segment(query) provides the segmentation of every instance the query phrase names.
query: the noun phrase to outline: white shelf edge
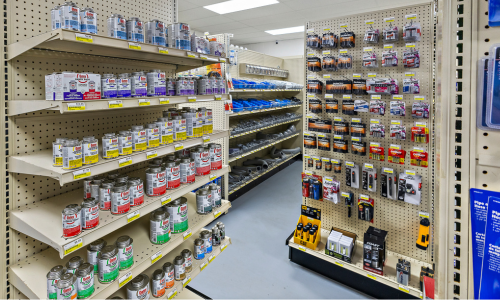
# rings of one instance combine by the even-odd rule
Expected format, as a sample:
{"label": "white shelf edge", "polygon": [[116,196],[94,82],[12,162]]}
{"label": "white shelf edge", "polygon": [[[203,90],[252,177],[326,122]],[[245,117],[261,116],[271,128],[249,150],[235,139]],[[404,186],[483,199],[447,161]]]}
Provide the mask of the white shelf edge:
{"label": "white shelf edge", "polygon": [[230,135],[229,139],[233,139],[238,137],[243,136],[260,131],[271,128],[286,124],[287,124],[299,121],[303,118],[302,117],[291,120],[271,125],[257,129],[243,133],[234,135]]}
{"label": "white shelf edge", "polygon": [[294,134],[284,138],[280,140],[269,144],[261,147],[255,150],[253,150],[244,154],[229,159],[229,163],[233,162],[237,160],[252,154],[265,149],[272,146],[282,142],[293,137],[297,136],[301,134],[300,132]]}
{"label": "white shelf edge", "polygon": [[243,115],[260,113],[265,112],[269,112],[283,109],[300,107],[303,105],[301,104],[297,105],[292,105],[288,106],[271,108],[267,109],[256,110],[250,111],[246,111],[229,114],[229,117],[235,117]]}

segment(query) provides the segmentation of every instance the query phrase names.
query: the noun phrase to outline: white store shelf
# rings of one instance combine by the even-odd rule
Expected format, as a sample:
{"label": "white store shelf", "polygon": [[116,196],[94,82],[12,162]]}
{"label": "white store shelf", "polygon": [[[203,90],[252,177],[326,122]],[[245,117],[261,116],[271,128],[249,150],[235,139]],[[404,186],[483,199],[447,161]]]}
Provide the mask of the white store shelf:
{"label": "white store shelf", "polygon": [[[145,108],[158,107],[166,105],[219,100],[229,100],[229,94],[222,94],[220,99],[213,95],[174,96],[149,97],[135,98],[120,98],[91,100],[63,101],[33,100],[14,100],[8,102],[8,116],[14,116],[31,112],[46,110],[58,111],[62,114],[69,113],[100,112],[105,112],[111,110]],[[85,103],[84,108],[78,107],[77,109],[68,107],[68,104],[74,103]],[[139,99],[144,99],[149,101],[149,105],[140,104]],[[117,107],[114,103],[109,102],[121,101],[121,107]]]}
{"label": "white store shelf", "polygon": [[[47,244],[55,249],[59,254],[60,259],[70,254],[77,249],[65,250],[65,245],[71,244],[76,240],[81,239],[81,247],[84,247],[94,241],[107,235],[125,226],[129,223],[127,216],[139,210],[140,216],[144,216],[162,206],[162,202],[170,196],[170,200],[174,200],[184,195],[229,172],[229,166],[223,166],[222,170],[212,171],[210,175],[196,177],[196,182],[188,185],[181,185],[181,187],[173,190],[167,190],[166,194],[161,196],[155,197],[144,196],[144,204],[138,207],[133,207],[127,214],[117,215],[110,214],[110,211],[99,211],[99,225],[95,228],[91,230],[85,230],[77,237],[66,239],[62,237],[62,232],[61,211],[70,203],[80,204],[83,199],[83,188],[38,202],[36,202],[27,206],[10,212],[10,226],[14,229]],[[141,170],[132,175],[144,178],[144,170]],[[39,222],[41,217],[45,222]]]}
{"label": "white store shelf", "polygon": [[[231,206],[229,201],[223,200],[221,207],[217,208],[217,212],[199,216],[196,212],[196,202],[194,193],[190,193],[186,196],[188,199],[188,224],[192,234],[185,237],[183,233],[176,234],[172,234],[171,240],[165,244],[159,245],[152,244],[149,239],[150,225],[149,216],[143,216],[139,221],[114,231],[103,238],[108,242],[108,244],[115,242],[117,238],[123,235],[128,235],[133,239],[134,251],[134,264],[131,268],[120,272],[118,278],[130,271],[135,276],[145,271],[152,265],[152,257],[160,251],[163,257],[183,243],[185,239],[194,244],[195,234],[218,217],[222,213],[226,213]],[[58,252],[51,248],[22,260],[15,264],[9,266],[9,282],[30,299],[43,299],[47,297],[47,288],[45,278],[48,271],[53,267],[57,265],[65,265],[70,258],[68,257],[61,259]],[[96,278],[95,285],[95,291],[91,298],[98,299],[104,299],[109,297],[119,289],[119,284],[117,279],[114,283],[103,284],[99,283]],[[72,256],[81,256],[86,262],[86,248],[82,248],[74,252]]]}
{"label": "white store shelf", "polygon": [[265,109],[248,111],[244,111],[235,113],[229,114],[229,117],[234,117],[244,115],[259,113],[264,112],[274,111],[283,109],[300,107],[303,105],[299,104],[301,105],[293,105],[281,107],[277,107]]}
{"label": "white store shelf", "polygon": [[[189,51],[181,50],[173,48],[166,48],[169,53],[160,53],[160,48],[155,45],[140,43],[140,50],[134,47],[129,45],[129,41],[115,38],[97,35],[87,35],[92,38],[85,39],[86,41],[77,40],[77,34],[81,34],[70,30],[57,29],[37,36],[8,45],[8,51],[7,60],[11,60],[31,49],[44,49],[81,54],[94,55],[161,63],[172,64],[177,66],[176,72],[180,72],[220,62],[224,63],[227,59],[209,55],[203,55]],[[193,57],[187,56],[191,54]]]}
{"label": "white store shelf", "polygon": [[[191,273],[186,273],[186,278],[182,281],[176,281],[172,288],[167,289],[164,296],[156,298],[151,295],[149,299],[166,299],[181,298],[178,296],[187,291],[186,286],[195,279],[194,278],[211,265],[214,261],[223,251],[227,250],[228,246],[232,244],[231,237],[226,237],[219,246],[214,246],[212,252],[206,255],[204,259],[198,260],[193,258],[192,269]],[[184,248],[193,251],[194,239],[189,239],[183,243],[142,273],[147,275],[151,279],[153,274],[156,269],[160,269],[167,262],[173,263],[175,256],[179,256]],[[122,288],[112,295],[112,297],[118,296],[124,299],[127,299],[126,285],[122,287]],[[201,231],[192,234],[196,236],[195,238],[199,236]],[[132,278],[138,275],[134,273]]]}
{"label": "white store shelf", "polygon": [[299,118],[298,118],[291,120],[278,123],[268,126],[257,129],[234,135],[232,135],[228,138],[231,139],[236,138],[242,136],[257,132],[267,129],[275,127],[282,125],[291,123],[301,121],[301,117]]}
{"label": "white store shelf", "polygon": [[293,137],[300,135],[301,134],[300,132],[295,134],[294,134],[284,138],[272,143],[266,145],[254,150],[248,152],[238,156],[234,157],[229,160],[229,164],[230,163],[242,158],[267,148],[282,142]]}
{"label": "white store shelf", "polygon": [[[432,265],[418,260],[389,251],[386,252],[386,259],[383,276],[364,270],[363,269],[363,242],[358,239],[352,263],[348,263],[325,254],[325,247],[330,230],[321,229],[321,239],[316,250],[312,250],[308,248],[293,242],[293,235],[289,241],[289,246],[300,250],[343,268],[345,268],[350,271],[360,274],[394,288],[410,294],[416,297],[421,297],[421,293],[419,284],[420,280],[420,273],[421,267],[428,267],[432,268]],[[405,259],[411,263],[411,275],[410,284],[407,286],[400,285],[396,279],[396,269],[395,269],[398,259]]]}
{"label": "white store shelf", "polygon": [[[48,149],[42,151],[9,157],[9,172],[51,177],[59,180],[61,186],[68,183],[84,178],[82,177],[75,179],[74,172],[81,171],[88,168],[90,172],[86,177],[105,173],[119,169],[119,160],[124,159],[124,155],[114,159],[102,159],[102,150],[99,154],[99,162],[95,164],[72,170],[65,170],[61,167],[54,167],[52,164],[52,149]],[[165,145],[139,152],[135,152],[128,156],[132,158],[132,164],[143,162],[148,160],[147,153],[151,151],[156,151],[158,157],[166,155],[175,152],[175,145],[180,144],[185,148],[204,144],[203,137],[198,138],[191,138],[184,141],[177,141],[172,144]],[[213,134],[208,135],[212,141],[222,138],[227,137],[229,133],[228,130],[214,130]]]}

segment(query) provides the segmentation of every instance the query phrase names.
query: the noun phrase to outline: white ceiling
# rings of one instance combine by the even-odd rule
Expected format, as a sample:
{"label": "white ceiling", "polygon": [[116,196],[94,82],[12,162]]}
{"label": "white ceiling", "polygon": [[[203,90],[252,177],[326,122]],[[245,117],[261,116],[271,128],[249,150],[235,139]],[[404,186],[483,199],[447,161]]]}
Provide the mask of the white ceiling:
{"label": "white ceiling", "polygon": [[207,32],[211,34],[224,33],[230,33],[235,34],[230,43],[240,45],[272,41],[302,38],[305,33],[296,33],[274,36],[265,32],[267,30],[278,29],[303,25],[308,21],[322,20],[339,16],[378,10],[391,7],[430,2],[430,0],[307,0],[278,0],[280,3],[252,9],[221,15],[203,8],[204,6],[227,1],[225,0],[178,0],[179,10],[179,21],[187,23],[195,30],[199,32]]}

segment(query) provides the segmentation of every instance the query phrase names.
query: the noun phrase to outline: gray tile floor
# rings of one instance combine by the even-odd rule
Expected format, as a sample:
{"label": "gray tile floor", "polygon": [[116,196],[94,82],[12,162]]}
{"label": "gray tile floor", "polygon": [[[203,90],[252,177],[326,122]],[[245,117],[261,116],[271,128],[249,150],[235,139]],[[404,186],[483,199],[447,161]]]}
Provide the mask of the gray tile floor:
{"label": "gray tile floor", "polygon": [[232,238],[232,244],[203,271],[190,283],[191,287],[214,299],[230,298],[235,299],[281,299],[285,298],[300,299],[326,299],[368,298],[365,295],[289,261],[288,256],[288,248],[284,243],[294,228],[300,213],[301,196],[301,187],[300,176],[302,167],[301,162],[297,162],[272,177],[233,202],[228,214],[219,219],[226,225],[226,234]]}

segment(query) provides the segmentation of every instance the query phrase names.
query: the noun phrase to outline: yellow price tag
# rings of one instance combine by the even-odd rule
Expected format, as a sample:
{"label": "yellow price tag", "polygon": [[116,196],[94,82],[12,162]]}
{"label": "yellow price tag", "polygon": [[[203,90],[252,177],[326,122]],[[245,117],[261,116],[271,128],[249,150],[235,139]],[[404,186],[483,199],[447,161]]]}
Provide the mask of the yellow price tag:
{"label": "yellow price tag", "polygon": [[371,95],[371,99],[374,100],[380,100],[381,99],[381,95]]}
{"label": "yellow price tag", "polygon": [[196,97],[188,97],[188,102],[196,102]]}
{"label": "yellow price tag", "polygon": [[360,195],[360,198],[364,200],[367,200],[368,202],[369,198],[369,197],[365,195]]}
{"label": "yellow price tag", "polygon": [[204,60],[208,60],[208,57],[205,55],[201,55],[200,53],[200,58]]}
{"label": "yellow price tag", "polygon": [[188,229],[187,231],[183,233],[183,239],[185,240],[192,236],[192,232],[191,229]]}
{"label": "yellow price tag", "polygon": [[339,53],[343,54],[347,53],[347,49],[341,49],[340,48]]}
{"label": "yellow price tag", "polygon": [[91,176],[91,173],[90,168],[87,168],[82,170],[73,172],[73,176],[74,180],[76,180],[87,177]]}
{"label": "yellow price tag", "polygon": [[218,211],[216,211],[212,214],[214,214],[214,219],[218,218],[222,213],[223,212],[216,210]]}
{"label": "yellow price tag", "polygon": [[218,101],[222,100],[222,95],[215,95],[214,97],[216,101]]}
{"label": "yellow price tag", "polygon": [[67,104],[69,112],[70,111],[80,111],[85,110],[85,103],[79,102],[77,103],[71,103]]}
{"label": "yellow price tag", "polygon": [[75,36],[76,36],[76,40],[79,41],[89,43],[93,43],[93,37],[90,35],[88,35],[76,33]]}
{"label": "yellow price tag", "polygon": [[191,58],[196,58],[196,55],[194,53],[188,52],[187,51],[187,56]]}
{"label": "yellow price tag", "polygon": [[416,44],[414,43],[406,43],[406,48],[415,48],[416,46]]}
{"label": "yellow price tag", "polygon": [[120,168],[123,167],[127,166],[132,164],[132,158],[130,157],[125,157],[127,158],[120,159],[119,162],[119,166]]}
{"label": "yellow price tag", "polygon": [[353,76],[353,78],[361,78],[362,74],[356,73],[354,73]]}
{"label": "yellow price tag", "polygon": [[128,215],[127,216],[127,222],[129,223],[139,218],[140,216],[140,211],[138,210]]}
{"label": "yellow price tag", "polygon": [[384,49],[392,49],[394,46],[394,44],[384,44]]}
{"label": "yellow price tag", "polygon": [[174,147],[175,151],[178,151],[183,149],[184,148],[182,143],[177,143],[179,144],[175,144]]}
{"label": "yellow price tag", "polygon": [[302,246],[298,246],[298,249],[302,251],[306,252],[306,248]]}
{"label": "yellow price tag", "polygon": [[108,101],[108,108],[119,108],[123,107],[123,104],[121,100],[117,100],[115,101]]}
{"label": "yellow price tag", "polygon": [[378,76],[377,75],[376,73],[368,73],[368,77],[370,78],[374,78]]}
{"label": "yellow price tag", "polygon": [[374,24],[375,23],[374,20],[365,20],[365,24],[368,25]]}
{"label": "yellow price tag", "polygon": [[174,298],[177,294],[177,290],[175,289],[171,291],[167,296],[168,300],[170,300]]}
{"label": "yellow price tag", "polygon": [[348,27],[348,23],[344,23],[339,25],[341,26],[339,27],[343,28],[347,28]]}
{"label": "yellow price tag", "polygon": [[410,292],[409,288],[404,286],[400,284],[399,286],[399,290],[404,291],[402,292],[410,293]]}
{"label": "yellow price tag", "polygon": [[374,275],[369,274],[365,274],[368,275],[366,276],[374,280],[378,280],[377,279]]}
{"label": "yellow price tag", "polygon": [[157,48],[159,49],[159,53],[164,54],[169,54],[168,48],[161,47]]}
{"label": "yellow price tag", "polygon": [[227,248],[227,244],[223,244],[225,245],[221,246],[221,252],[225,250]]}
{"label": "yellow price tag", "polygon": [[385,168],[384,167],[383,172],[390,174],[393,174],[394,173],[393,169],[389,168]]}
{"label": "yellow price tag", "polygon": [[416,175],[416,172],[412,170],[405,170],[405,174],[410,175],[414,175],[412,176]]}
{"label": "yellow price tag", "polygon": [[75,251],[79,249],[83,246],[83,242],[82,238],[80,238],[76,240],[63,246],[64,254],[65,255],[66,255]]}
{"label": "yellow price tag", "polygon": [[215,259],[215,255],[211,255],[208,260],[209,264],[210,263]]}
{"label": "yellow price tag", "polygon": [[342,267],[343,267],[343,264],[336,261],[334,263],[339,266]]}
{"label": "yellow price tag", "polygon": [[208,264],[205,262],[201,265],[200,266],[200,271],[203,271],[204,269],[204,267],[205,269]]}
{"label": "yellow price tag", "polygon": [[119,287],[121,287],[127,284],[132,278],[132,272],[130,271],[128,272],[123,276],[119,278]]}
{"label": "yellow price tag", "polygon": [[140,99],[138,100],[139,102],[139,106],[148,106],[150,105],[150,101],[147,99]]}
{"label": "yellow price tag", "polygon": [[165,197],[164,197],[160,199],[161,201],[161,205],[163,206],[167,204],[172,200],[171,196],[167,196]]}
{"label": "yellow price tag", "polygon": [[129,42],[128,45],[129,43],[129,49],[140,50],[141,50],[141,45],[138,43]]}
{"label": "yellow price tag", "polygon": [[159,251],[152,256],[151,257],[151,264],[154,264],[155,263],[162,258],[162,253],[163,252]]}
{"label": "yellow price tag", "polygon": [[394,95],[392,96],[393,100],[403,100],[403,95]]}
{"label": "yellow price tag", "polygon": [[161,98],[159,99],[160,103],[161,104],[168,104],[170,103],[169,98]]}
{"label": "yellow price tag", "polygon": [[213,174],[215,175],[210,176],[209,180],[212,181],[216,179],[217,178],[217,174]]}
{"label": "yellow price tag", "polygon": [[224,58],[219,58],[219,61],[222,62],[226,62],[226,59]]}
{"label": "yellow price tag", "polygon": [[158,155],[156,150],[152,150],[154,151],[150,151],[146,153],[147,157],[147,159],[149,159],[157,157]]}
{"label": "yellow price tag", "polygon": [[346,166],[354,167],[354,163],[352,162],[346,162]]}

